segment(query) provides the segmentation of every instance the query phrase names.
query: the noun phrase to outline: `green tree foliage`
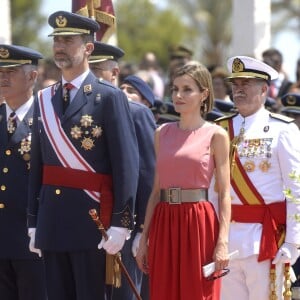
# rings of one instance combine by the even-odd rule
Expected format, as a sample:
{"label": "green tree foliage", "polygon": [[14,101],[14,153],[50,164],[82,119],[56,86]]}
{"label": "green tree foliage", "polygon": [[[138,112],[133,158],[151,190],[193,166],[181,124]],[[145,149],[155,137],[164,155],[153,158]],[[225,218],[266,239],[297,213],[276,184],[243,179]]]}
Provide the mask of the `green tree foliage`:
{"label": "green tree foliage", "polygon": [[43,54],[48,53],[48,46],[45,42],[40,39],[39,34],[40,29],[45,25],[47,18],[40,13],[42,0],[11,0],[10,3],[11,3],[12,37],[12,43],[14,44],[26,46],[31,47],[42,52]]}
{"label": "green tree foliage", "polygon": [[179,0],[167,0],[168,5],[175,7],[188,21],[188,24],[198,32],[196,46],[196,53],[197,59],[201,61],[208,66],[222,65],[224,60],[228,55],[232,34],[231,22],[232,6],[232,0],[215,1],[209,0],[203,0],[199,1],[191,0],[187,0],[183,1]]}
{"label": "green tree foliage", "polygon": [[272,0],[272,7],[273,17],[274,15],[272,22],[272,33],[275,33],[283,29],[288,29],[292,31],[297,32],[300,38],[300,0]]}
{"label": "green tree foliage", "polygon": [[117,1],[115,8],[117,21],[118,45],[126,51],[124,60],[139,63],[144,53],[150,51],[156,53],[163,68],[166,68],[168,64],[168,50],[170,46],[181,44],[185,44],[193,50],[196,32],[191,27],[186,25],[180,16],[173,11],[171,7],[168,9],[160,9],[148,0],[127,0],[125,1]]}
{"label": "green tree foliage", "polygon": [[[232,37],[232,25],[237,26],[239,24],[232,24],[232,0],[222,0],[224,1],[214,0],[165,0],[168,6],[181,12],[181,17],[189,21],[187,24],[198,31],[197,40],[195,49],[199,60],[208,65],[223,65],[225,60],[228,55]],[[300,0],[271,0],[272,22],[271,27],[273,35],[287,29],[300,33]]]}

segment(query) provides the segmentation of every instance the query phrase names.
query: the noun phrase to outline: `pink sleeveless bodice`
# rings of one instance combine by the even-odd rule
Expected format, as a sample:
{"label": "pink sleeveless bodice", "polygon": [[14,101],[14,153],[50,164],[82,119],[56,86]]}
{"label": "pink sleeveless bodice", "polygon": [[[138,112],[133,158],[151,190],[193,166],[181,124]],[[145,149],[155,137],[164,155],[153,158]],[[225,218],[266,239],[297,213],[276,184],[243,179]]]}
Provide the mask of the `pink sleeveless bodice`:
{"label": "pink sleeveless bodice", "polygon": [[187,130],[183,130],[178,127],[178,123],[171,123],[164,126],[161,130],[159,136],[159,149],[157,159],[157,165],[159,177],[160,187],[162,189],[173,187],[179,187],[187,189],[204,188],[208,188],[213,174],[214,166],[214,161],[210,146],[212,137],[218,127],[216,125],[207,123],[200,128],[191,131]]}

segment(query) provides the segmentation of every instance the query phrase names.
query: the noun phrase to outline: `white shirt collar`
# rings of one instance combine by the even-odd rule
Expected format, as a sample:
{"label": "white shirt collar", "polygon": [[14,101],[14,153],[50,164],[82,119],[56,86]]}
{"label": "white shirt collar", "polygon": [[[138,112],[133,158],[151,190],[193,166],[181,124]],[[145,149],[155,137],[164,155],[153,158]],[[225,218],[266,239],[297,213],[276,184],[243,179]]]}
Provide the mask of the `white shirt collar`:
{"label": "white shirt collar", "polygon": [[[15,111],[17,118],[19,122],[22,122],[25,116],[33,103],[34,99],[33,96],[31,96],[28,101],[27,101],[16,110]],[[9,116],[13,111],[6,102],[6,107],[7,119],[7,121]]]}
{"label": "white shirt collar", "polygon": [[[90,71],[89,69],[71,81],[72,85],[78,90]],[[63,85],[68,82],[63,78],[65,77],[62,77],[62,78],[62,85]]]}

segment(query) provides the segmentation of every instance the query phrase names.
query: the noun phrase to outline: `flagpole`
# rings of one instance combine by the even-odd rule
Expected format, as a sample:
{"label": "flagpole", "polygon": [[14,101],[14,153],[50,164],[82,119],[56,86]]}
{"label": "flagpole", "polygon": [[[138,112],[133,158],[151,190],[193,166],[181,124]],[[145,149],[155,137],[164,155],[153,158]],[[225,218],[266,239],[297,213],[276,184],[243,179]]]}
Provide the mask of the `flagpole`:
{"label": "flagpole", "polygon": [[[91,20],[96,20],[95,16],[95,12],[93,0],[86,0],[88,1],[87,6],[88,10],[88,14],[89,18],[93,19]],[[94,39],[96,42],[97,38],[97,34],[95,31],[94,35]]]}
{"label": "flagpole", "polygon": [[95,20],[95,16],[94,5],[93,0],[88,0],[88,5],[87,3],[88,9],[89,18],[93,19],[94,20]]}

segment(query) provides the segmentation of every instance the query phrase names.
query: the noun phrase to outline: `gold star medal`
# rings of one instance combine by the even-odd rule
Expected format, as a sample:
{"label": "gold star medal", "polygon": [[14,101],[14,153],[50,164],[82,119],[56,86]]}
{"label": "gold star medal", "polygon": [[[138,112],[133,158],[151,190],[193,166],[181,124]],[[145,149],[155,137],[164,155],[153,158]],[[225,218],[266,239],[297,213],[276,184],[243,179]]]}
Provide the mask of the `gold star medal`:
{"label": "gold star medal", "polygon": [[93,121],[92,116],[88,115],[84,115],[82,116],[80,121],[81,125],[82,126],[86,128],[92,125]]}
{"label": "gold star medal", "polygon": [[94,141],[90,138],[88,138],[86,137],[82,139],[81,143],[81,147],[85,149],[86,150],[91,150],[94,146]]}
{"label": "gold star medal", "polygon": [[97,126],[93,128],[91,133],[94,138],[97,138],[101,136],[102,135],[102,131],[103,132],[101,127],[99,127]]}
{"label": "gold star medal", "polygon": [[71,133],[70,131],[72,138],[77,139],[81,138],[82,136],[82,132],[81,127],[75,125],[75,127],[74,125],[71,129]]}

